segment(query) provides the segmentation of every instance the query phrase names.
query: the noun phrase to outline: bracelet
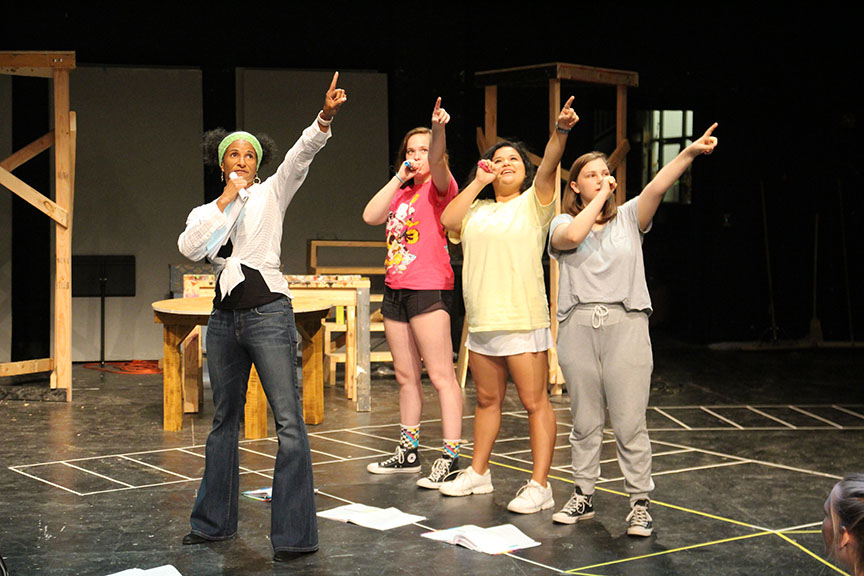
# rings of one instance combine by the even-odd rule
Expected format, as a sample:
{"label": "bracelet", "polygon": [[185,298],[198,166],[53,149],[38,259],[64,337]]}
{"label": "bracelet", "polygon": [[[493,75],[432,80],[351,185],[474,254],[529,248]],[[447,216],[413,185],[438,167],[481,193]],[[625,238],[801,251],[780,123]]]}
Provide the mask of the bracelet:
{"label": "bracelet", "polygon": [[556,124],[556,129],[558,133],[567,134],[569,134],[570,133],[572,129],[568,129],[562,128]]}
{"label": "bracelet", "polygon": [[328,127],[330,126],[332,122],[332,118],[329,120],[325,120],[322,115],[323,114],[323,110],[321,110],[318,115],[317,120],[322,126]]}
{"label": "bracelet", "polygon": [[402,184],[405,184],[406,181],[401,179],[398,175],[398,174],[399,173],[393,175],[398,179]]}

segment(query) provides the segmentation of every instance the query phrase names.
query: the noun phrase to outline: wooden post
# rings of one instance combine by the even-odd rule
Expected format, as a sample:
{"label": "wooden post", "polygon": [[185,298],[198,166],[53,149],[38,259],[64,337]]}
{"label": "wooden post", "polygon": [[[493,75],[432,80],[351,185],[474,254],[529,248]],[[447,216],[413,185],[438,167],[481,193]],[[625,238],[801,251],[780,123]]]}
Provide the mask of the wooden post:
{"label": "wooden post", "polygon": [[[623,145],[627,139],[627,87],[619,84],[616,88],[617,99],[616,118],[616,148]],[[622,157],[619,167],[616,171],[615,176],[618,186],[616,190],[616,202],[620,207],[626,200],[626,175],[627,169],[626,154]]]}
{"label": "wooden post", "polygon": [[481,154],[487,149],[497,142],[497,85],[490,85],[485,87],[485,123],[484,127],[485,141],[485,146]]}
{"label": "wooden post", "polygon": [[[616,86],[616,135],[617,145],[614,155],[610,159],[610,168],[613,161],[618,163],[616,199],[620,205],[626,200],[626,155],[629,150],[627,139],[627,87],[638,87],[638,74],[634,72],[562,63],[536,65],[478,72],[476,77],[485,87],[485,133],[477,127],[477,143],[482,152],[498,140],[497,127],[497,86],[504,82],[512,82],[516,80],[521,83],[534,84],[541,80],[548,81],[550,133],[554,126],[561,104],[561,80]],[[558,264],[553,260],[550,264],[550,299],[551,325],[553,336],[557,338],[558,324],[555,316],[558,298]],[[549,351],[549,381],[552,386],[552,394],[560,393],[563,376],[557,362],[557,350]],[[556,191],[559,195],[555,213],[560,214],[561,176],[568,173],[559,164],[557,171]],[[465,382],[465,350],[460,348],[459,354],[460,382]],[[540,158],[532,156],[532,161],[539,164]]]}
{"label": "wooden post", "polygon": [[[556,314],[558,302],[559,274],[558,262],[550,257],[549,261],[550,271],[550,303],[551,329],[553,341],[557,342],[558,323]],[[550,137],[555,133],[561,102],[561,81],[557,78],[551,78],[549,82],[549,131]],[[564,381],[558,362],[557,347],[553,346],[548,352],[548,382],[552,385],[550,391],[551,395],[561,395]],[[561,166],[560,161],[556,168],[555,189],[556,198],[555,215],[561,214]]]}
{"label": "wooden post", "polygon": [[71,187],[70,196],[70,202],[68,207],[69,219],[69,228],[72,229],[72,219],[74,207],[74,188],[76,171],[77,151],[77,115],[75,111],[69,111],[70,138],[70,161],[71,165],[70,174]]}
{"label": "wooden post", "polygon": [[460,340],[456,370],[456,376],[461,388],[465,389],[468,367],[468,360],[469,352],[466,347],[468,332],[468,328],[467,317],[463,321],[463,326]]}
{"label": "wooden post", "polygon": [[371,402],[370,345],[370,317],[369,312],[370,300],[369,287],[357,288],[357,305],[356,310],[358,334],[356,347],[358,354],[356,363],[355,394],[354,398],[355,410],[365,412],[371,411]]}
{"label": "wooden post", "polygon": [[306,425],[316,425],[322,423],[324,419],[323,392],[323,356],[321,352],[323,348],[324,329],[321,325],[321,321],[329,312],[325,309],[316,313],[295,315],[296,326],[302,338],[302,364],[303,384],[302,389],[303,417]]}
{"label": "wooden post", "polygon": [[[55,255],[56,261],[55,280],[54,341],[54,351],[55,367],[51,379],[51,387],[66,389],[67,402],[72,400],[71,357],[71,259],[72,229],[71,217],[66,226],[55,224]],[[56,203],[67,212],[71,212],[73,189],[72,175],[73,171],[72,161],[73,147],[71,140],[70,96],[69,73],[68,69],[54,69],[55,178],[55,195]]]}
{"label": "wooden post", "polygon": [[345,372],[345,390],[346,398],[352,400],[356,400],[357,380],[358,338],[357,315],[357,305],[346,306],[346,342],[345,349],[346,353]]}
{"label": "wooden post", "polygon": [[254,364],[250,370],[250,374],[247,386],[247,394],[244,412],[245,420],[245,439],[260,439],[267,437],[267,400],[260,379]]}
{"label": "wooden post", "polygon": [[195,324],[187,325],[172,325],[164,324],[163,353],[163,429],[167,431],[181,431],[183,421],[183,409],[181,367],[181,358],[180,347],[186,336],[195,328]]}
{"label": "wooden post", "polygon": [[182,344],[182,362],[181,377],[182,381],[184,413],[199,413],[203,396],[203,382],[201,332],[200,327],[196,326],[184,340]]}

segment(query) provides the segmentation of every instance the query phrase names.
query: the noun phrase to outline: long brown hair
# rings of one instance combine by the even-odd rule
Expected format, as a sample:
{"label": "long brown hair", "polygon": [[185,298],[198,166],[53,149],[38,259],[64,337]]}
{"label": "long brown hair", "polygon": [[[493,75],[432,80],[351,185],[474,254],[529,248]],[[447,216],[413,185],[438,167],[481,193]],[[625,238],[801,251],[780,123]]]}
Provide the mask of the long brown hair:
{"label": "long brown hair", "polygon": [[[579,174],[586,164],[595,160],[602,159],[608,165],[608,157],[602,152],[594,151],[582,155],[575,160],[570,169],[570,178],[562,195],[562,210],[567,213],[573,216],[577,215],[586,207],[581,194],[577,194],[573,189],[573,184],[577,182]],[[617,204],[613,193],[607,200],[597,220],[597,223],[603,224],[613,219],[617,214]]]}

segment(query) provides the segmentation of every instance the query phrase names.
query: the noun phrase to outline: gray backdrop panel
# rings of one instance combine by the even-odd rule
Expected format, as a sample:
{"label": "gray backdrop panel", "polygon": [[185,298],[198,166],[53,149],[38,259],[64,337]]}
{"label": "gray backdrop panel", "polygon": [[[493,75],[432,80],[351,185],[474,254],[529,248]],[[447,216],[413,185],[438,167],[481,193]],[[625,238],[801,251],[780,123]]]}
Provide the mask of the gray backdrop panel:
{"label": "gray backdrop panel", "polygon": [[[369,72],[340,72],[339,86],[347,90],[348,100],[332,124],[333,136],[314,161],[306,181],[291,203],[286,214],[282,246],[282,261],[286,273],[306,273],[306,239],[384,240],[384,228],[367,226],[362,219],[363,209],[370,198],[387,180],[389,175],[387,101],[387,78],[385,74]],[[302,132],[315,118],[323,103],[324,94],[332,79],[333,71],[311,71],[240,69],[237,78],[238,110],[238,126],[253,132],[262,131],[274,138],[283,154],[290,148]],[[271,174],[278,164],[274,163],[262,170],[262,177]]]}
{"label": "gray backdrop panel", "polygon": [[[200,152],[202,121],[201,71],[186,69],[163,69],[99,68],[81,66],[73,73],[71,87],[72,109],[78,112],[78,131],[73,254],[133,254],[136,258],[136,297],[106,299],[106,360],[154,359],[162,357],[162,328],[153,322],[151,302],[168,297],[168,264],[181,258],[175,244],[188,212],[203,199],[203,175]],[[90,361],[99,359],[99,298],[74,298],[72,319],[73,361]]]}

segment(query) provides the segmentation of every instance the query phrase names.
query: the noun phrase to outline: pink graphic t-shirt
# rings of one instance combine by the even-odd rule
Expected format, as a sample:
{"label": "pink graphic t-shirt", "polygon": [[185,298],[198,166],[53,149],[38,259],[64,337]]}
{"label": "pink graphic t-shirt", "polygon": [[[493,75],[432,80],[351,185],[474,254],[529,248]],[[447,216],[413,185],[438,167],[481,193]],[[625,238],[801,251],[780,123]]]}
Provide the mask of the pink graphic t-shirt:
{"label": "pink graphic t-shirt", "polygon": [[458,185],[451,174],[447,192],[440,196],[431,179],[424,184],[401,188],[395,195],[391,203],[386,225],[388,251],[385,263],[386,269],[385,283],[392,289],[409,289],[418,290],[453,289],[454,279],[444,228],[439,221],[443,210],[458,193]]}

